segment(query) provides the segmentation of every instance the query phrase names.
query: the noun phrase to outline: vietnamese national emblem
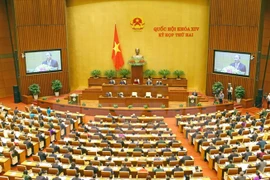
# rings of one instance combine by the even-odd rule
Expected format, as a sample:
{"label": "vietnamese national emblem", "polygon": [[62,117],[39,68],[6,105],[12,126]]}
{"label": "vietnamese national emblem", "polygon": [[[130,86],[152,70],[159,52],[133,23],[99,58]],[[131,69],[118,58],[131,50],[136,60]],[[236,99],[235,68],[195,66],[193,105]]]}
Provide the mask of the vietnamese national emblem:
{"label": "vietnamese national emblem", "polygon": [[132,19],[130,23],[131,26],[133,30],[142,30],[143,29],[145,24],[142,18],[138,17],[136,17]]}

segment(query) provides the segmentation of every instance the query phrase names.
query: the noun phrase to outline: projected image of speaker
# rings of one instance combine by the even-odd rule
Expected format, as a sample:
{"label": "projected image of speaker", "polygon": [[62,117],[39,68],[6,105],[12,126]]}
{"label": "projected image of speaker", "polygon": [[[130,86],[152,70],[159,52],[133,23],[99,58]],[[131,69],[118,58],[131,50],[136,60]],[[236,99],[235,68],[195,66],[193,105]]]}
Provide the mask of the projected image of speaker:
{"label": "projected image of speaker", "polygon": [[13,85],[13,91],[14,99],[14,103],[18,103],[21,102],[19,88],[16,84],[14,87]]}

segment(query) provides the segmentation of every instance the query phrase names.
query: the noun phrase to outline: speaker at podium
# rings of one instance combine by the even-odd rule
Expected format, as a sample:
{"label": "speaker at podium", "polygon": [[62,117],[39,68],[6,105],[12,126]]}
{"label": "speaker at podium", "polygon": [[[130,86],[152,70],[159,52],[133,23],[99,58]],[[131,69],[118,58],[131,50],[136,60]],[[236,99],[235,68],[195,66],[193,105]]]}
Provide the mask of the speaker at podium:
{"label": "speaker at podium", "polygon": [[198,100],[197,96],[190,95],[189,97],[188,95],[188,107],[190,107],[197,106],[198,102]]}

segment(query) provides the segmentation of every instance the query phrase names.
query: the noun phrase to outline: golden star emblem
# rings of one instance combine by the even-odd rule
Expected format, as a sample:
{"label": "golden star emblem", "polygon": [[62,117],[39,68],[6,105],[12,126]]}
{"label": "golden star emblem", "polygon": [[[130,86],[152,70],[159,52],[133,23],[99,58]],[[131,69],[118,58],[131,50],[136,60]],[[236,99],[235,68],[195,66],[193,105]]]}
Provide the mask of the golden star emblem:
{"label": "golden star emblem", "polygon": [[115,52],[116,55],[118,51],[119,53],[120,51],[119,47],[120,43],[117,44],[116,41],[113,49]]}

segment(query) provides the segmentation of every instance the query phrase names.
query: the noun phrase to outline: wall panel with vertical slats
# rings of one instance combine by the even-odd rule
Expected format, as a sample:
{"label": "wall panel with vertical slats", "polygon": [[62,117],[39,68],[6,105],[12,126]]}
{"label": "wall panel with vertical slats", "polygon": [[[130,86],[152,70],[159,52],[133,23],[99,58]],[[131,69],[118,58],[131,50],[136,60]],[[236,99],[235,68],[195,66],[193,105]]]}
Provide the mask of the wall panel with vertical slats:
{"label": "wall panel with vertical slats", "polygon": [[62,53],[62,71],[58,72],[38,74],[28,75],[26,73],[26,67],[25,60],[19,55],[20,86],[20,90],[22,95],[29,94],[28,86],[35,82],[41,86],[41,96],[46,95],[52,95],[53,93],[51,88],[51,84],[52,80],[58,79],[62,82],[63,86],[61,93],[68,93],[69,91],[68,65],[67,50],[67,37],[65,17],[65,0],[14,0],[14,5],[16,21],[16,26],[18,46],[18,55],[27,51],[49,50],[52,49],[61,49]]}
{"label": "wall panel with vertical slats", "polygon": [[212,86],[214,82],[219,81],[227,88],[227,84],[230,83],[235,87],[239,85],[243,86],[246,90],[246,98],[253,97],[254,91],[256,68],[256,58],[251,61],[250,68],[250,77],[244,77],[229,75],[217,74],[213,73],[214,60],[214,50],[235,51],[243,52],[247,52],[252,54],[256,54],[258,45],[258,41],[259,27],[260,17],[261,1],[253,0],[211,0],[210,3],[209,42],[207,80],[207,86],[206,90],[207,95],[212,95]]}

